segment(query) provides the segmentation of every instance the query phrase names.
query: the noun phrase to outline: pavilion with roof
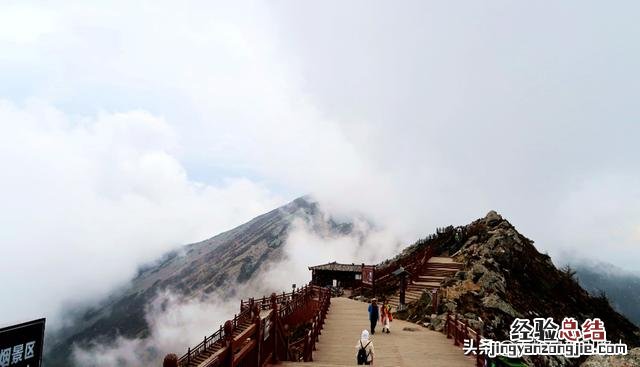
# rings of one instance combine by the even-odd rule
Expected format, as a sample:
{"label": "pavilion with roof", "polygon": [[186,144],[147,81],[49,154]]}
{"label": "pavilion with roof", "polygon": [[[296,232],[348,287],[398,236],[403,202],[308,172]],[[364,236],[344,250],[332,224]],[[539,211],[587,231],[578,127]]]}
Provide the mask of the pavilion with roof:
{"label": "pavilion with roof", "polygon": [[308,267],[312,274],[311,284],[323,287],[328,286],[336,286],[344,288],[355,288],[360,286],[362,282],[362,270],[365,264],[342,264],[334,261],[329,263]]}

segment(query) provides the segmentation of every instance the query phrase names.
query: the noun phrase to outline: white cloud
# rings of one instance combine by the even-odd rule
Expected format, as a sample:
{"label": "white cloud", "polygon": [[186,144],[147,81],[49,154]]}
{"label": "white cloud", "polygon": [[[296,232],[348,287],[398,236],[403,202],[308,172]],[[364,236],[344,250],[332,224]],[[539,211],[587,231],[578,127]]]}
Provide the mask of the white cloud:
{"label": "white cloud", "polygon": [[9,295],[2,304],[3,323],[46,315],[54,328],[60,321],[57,314],[66,302],[77,302],[102,296],[116,285],[123,283],[133,275],[139,263],[149,261],[177,246],[206,238],[237,225],[282,203],[280,199],[258,183],[241,178],[225,180],[220,186],[214,186],[190,180],[175,155],[175,135],[172,128],[163,120],[143,111],[110,114],[104,113],[75,121],[56,109],[42,104],[18,106],[3,100],[0,104],[0,119],[3,132],[0,142],[0,166],[5,174],[0,186],[1,218],[3,229],[0,235],[4,292]]}
{"label": "white cloud", "polygon": [[186,300],[171,293],[164,293],[157,296],[149,306],[145,315],[149,328],[149,338],[131,338],[117,337],[111,344],[100,344],[96,343],[85,347],[74,345],[72,352],[75,363],[80,366],[107,367],[116,365],[125,366],[159,365],[169,350],[181,355],[188,347],[196,344],[206,336],[210,336],[220,326],[220,321],[238,312],[239,302],[233,302],[217,295],[213,294],[205,300],[195,299]]}
{"label": "white cloud", "polygon": [[21,44],[33,42],[37,41],[41,36],[54,31],[59,27],[59,20],[54,12],[49,9],[41,7],[15,3],[4,7],[2,12],[0,12],[0,42],[7,42]]}

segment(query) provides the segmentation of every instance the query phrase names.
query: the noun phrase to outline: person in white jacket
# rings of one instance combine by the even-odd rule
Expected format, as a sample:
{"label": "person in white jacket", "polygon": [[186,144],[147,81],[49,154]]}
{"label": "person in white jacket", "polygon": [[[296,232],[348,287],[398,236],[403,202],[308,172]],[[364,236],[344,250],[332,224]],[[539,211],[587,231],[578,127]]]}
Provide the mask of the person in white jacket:
{"label": "person in white jacket", "polygon": [[[374,353],[374,348],[373,341],[369,337],[369,332],[366,330],[362,330],[361,337],[355,347],[357,351],[356,358],[359,365],[361,364],[368,365],[373,365]],[[364,354],[364,356],[361,355]]]}

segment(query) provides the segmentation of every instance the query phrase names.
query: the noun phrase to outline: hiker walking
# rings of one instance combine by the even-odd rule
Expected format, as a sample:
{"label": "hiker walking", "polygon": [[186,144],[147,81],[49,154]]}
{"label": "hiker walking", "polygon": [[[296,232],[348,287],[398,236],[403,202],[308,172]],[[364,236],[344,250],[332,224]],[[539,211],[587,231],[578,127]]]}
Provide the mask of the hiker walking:
{"label": "hiker walking", "polygon": [[361,334],[361,338],[355,346],[358,352],[356,357],[358,365],[373,365],[374,349],[373,342],[369,338],[369,333],[367,330],[363,330]]}
{"label": "hiker walking", "polygon": [[394,320],[393,319],[391,310],[391,306],[389,305],[387,300],[385,299],[381,307],[381,322],[383,326],[382,331],[384,333],[390,333],[390,322]]}
{"label": "hiker walking", "polygon": [[379,309],[376,298],[371,299],[371,303],[368,308],[369,314],[369,318],[371,326],[371,335],[375,334],[375,329],[376,325],[379,320],[380,316]]}

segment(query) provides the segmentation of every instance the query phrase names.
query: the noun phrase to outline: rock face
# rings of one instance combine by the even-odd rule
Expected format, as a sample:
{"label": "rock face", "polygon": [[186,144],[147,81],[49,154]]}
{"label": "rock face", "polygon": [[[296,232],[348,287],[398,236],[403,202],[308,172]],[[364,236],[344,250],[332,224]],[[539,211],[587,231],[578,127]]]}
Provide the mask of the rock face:
{"label": "rock face", "polygon": [[322,213],[315,203],[306,198],[299,198],[288,204],[258,217],[236,228],[201,242],[188,245],[180,250],[168,254],[155,263],[141,268],[128,287],[111,296],[100,305],[84,310],[76,316],[72,326],[55,335],[49,335],[47,340],[49,347],[44,358],[48,367],[70,366],[71,347],[73,343],[83,345],[91,341],[110,342],[118,335],[130,338],[148,335],[148,326],[145,320],[145,308],[159,291],[168,290],[189,297],[195,297],[215,291],[230,289],[228,285],[246,282],[265,263],[280,259],[285,241],[294,218],[301,218],[319,234],[335,235],[352,233],[352,224],[335,222]]}
{"label": "rock face", "polygon": [[[612,309],[607,299],[603,297],[593,297],[578,284],[571,269],[557,269],[548,255],[539,253],[531,241],[522,235],[495,211],[491,211],[483,218],[463,227],[442,229],[436,237],[423,242],[435,246],[437,253],[452,255],[455,260],[464,264],[464,269],[442,282],[442,298],[436,315],[431,315],[431,305],[422,307],[418,304],[410,309],[407,317],[436,330],[441,329],[444,316],[449,312],[456,314],[458,318],[466,319],[470,326],[482,331],[484,337],[499,340],[509,340],[510,325],[515,318],[553,317],[558,324],[565,317],[575,317],[580,323],[588,318],[600,318],[605,324],[608,339],[614,341],[622,340],[631,347],[640,346],[640,331],[634,324]],[[584,359],[569,359],[562,357],[535,357],[524,360],[531,366],[578,366]]]}
{"label": "rock face", "polygon": [[628,354],[624,356],[610,356],[606,357],[596,356],[589,357],[585,362],[580,365],[582,367],[625,367],[640,366],[640,348],[635,348],[630,350]]}

